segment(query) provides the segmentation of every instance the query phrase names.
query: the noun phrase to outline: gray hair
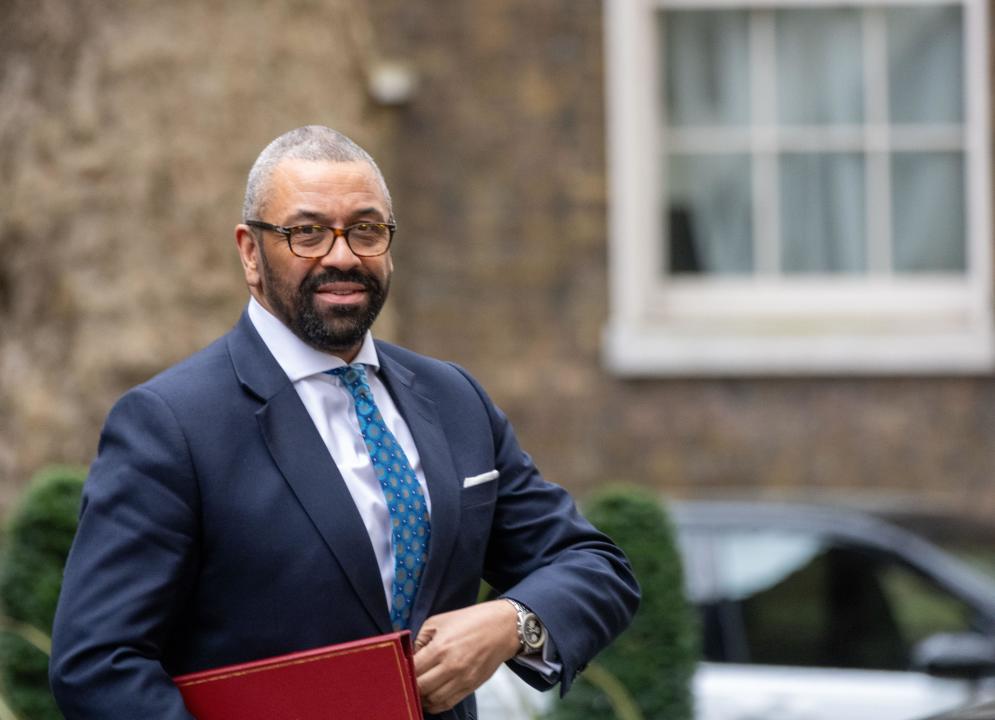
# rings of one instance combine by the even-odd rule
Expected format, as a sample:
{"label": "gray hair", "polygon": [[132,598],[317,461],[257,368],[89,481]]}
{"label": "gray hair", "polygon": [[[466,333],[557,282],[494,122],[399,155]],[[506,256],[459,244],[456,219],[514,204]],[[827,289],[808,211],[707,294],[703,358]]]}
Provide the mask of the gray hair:
{"label": "gray hair", "polygon": [[380,169],[368,152],[342,133],[328,127],[317,125],[309,125],[289,131],[273,140],[259,155],[249,172],[243,207],[243,221],[260,218],[265,205],[270,178],[274,169],[285,160],[297,160],[343,162],[366,162],[373,170],[386,200],[388,213],[393,218],[392,202],[389,191]]}

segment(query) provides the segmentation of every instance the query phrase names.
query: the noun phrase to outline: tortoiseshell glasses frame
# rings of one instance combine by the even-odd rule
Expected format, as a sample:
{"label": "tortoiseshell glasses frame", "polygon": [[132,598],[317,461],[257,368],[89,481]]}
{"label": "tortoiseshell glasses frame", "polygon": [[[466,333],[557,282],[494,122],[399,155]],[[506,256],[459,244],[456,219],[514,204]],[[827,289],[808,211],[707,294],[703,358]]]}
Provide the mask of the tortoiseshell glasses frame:
{"label": "tortoiseshell glasses frame", "polygon": [[396,227],[396,223],[358,222],[342,228],[315,224],[285,227],[258,220],[249,220],[244,223],[252,227],[270,231],[280,234],[287,240],[290,251],[298,257],[313,259],[324,257],[331,251],[337,238],[343,237],[351,252],[359,257],[373,257],[385,254],[390,248]]}

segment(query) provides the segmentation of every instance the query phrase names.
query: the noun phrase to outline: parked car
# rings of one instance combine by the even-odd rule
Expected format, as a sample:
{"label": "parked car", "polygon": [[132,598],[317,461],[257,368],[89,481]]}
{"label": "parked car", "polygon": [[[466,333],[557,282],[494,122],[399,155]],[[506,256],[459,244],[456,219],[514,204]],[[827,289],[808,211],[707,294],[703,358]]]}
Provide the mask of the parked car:
{"label": "parked car", "polygon": [[[694,680],[697,720],[913,720],[995,695],[995,583],[920,537],[868,515],[847,510],[801,505],[705,501],[669,503],[685,564],[686,590],[700,615],[703,659]],[[553,700],[509,685],[508,677],[500,676],[479,693],[481,719],[532,718]]]}

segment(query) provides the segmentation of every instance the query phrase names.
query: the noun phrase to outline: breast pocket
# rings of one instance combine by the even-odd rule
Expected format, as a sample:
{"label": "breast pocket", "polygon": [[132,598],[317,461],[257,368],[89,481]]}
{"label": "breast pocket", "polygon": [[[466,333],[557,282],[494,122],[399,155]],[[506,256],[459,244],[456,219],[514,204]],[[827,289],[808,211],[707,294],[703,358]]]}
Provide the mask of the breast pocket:
{"label": "breast pocket", "polygon": [[494,502],[496,498],[499,474],[497,470],[493,470],[469,476],[463,479],[461,490],[461,507],[465,509]]}

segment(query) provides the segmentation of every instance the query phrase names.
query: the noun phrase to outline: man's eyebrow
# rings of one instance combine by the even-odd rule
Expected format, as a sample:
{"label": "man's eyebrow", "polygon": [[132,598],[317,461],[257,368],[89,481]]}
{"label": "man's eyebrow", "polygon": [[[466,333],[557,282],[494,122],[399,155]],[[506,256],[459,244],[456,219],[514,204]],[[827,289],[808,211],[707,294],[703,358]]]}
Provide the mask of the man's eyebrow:
{"label": "man's eyebrow", "polygon": [[350,218],[360,218],[366,216],[375,216],[380,221],[384,221],[385,219],[379,208],[373,207],[368,207],[366,208],[362,208],[355,211],[350,215]]}
{"label": "man's eyebrow", "polygon": [[327,223],[327,217],[321,213],[314,211],[299,209],[288,217],[285,223],[289,225],[295,224],[299,224],[303,222],[308,222],[316,224]]}
{"label": "man's eyebrow", "polygon": [[[330,225],[327,215],[316,211],[303,209],[298,209],[286,219],[285,224],[290,225],[306,223]],[[374,216],[377,222],[385,222],[383,214],[379,208],[371,206],[365,208],[361,208],[354,211],[348,216],[350,223],[359,218]]]}

